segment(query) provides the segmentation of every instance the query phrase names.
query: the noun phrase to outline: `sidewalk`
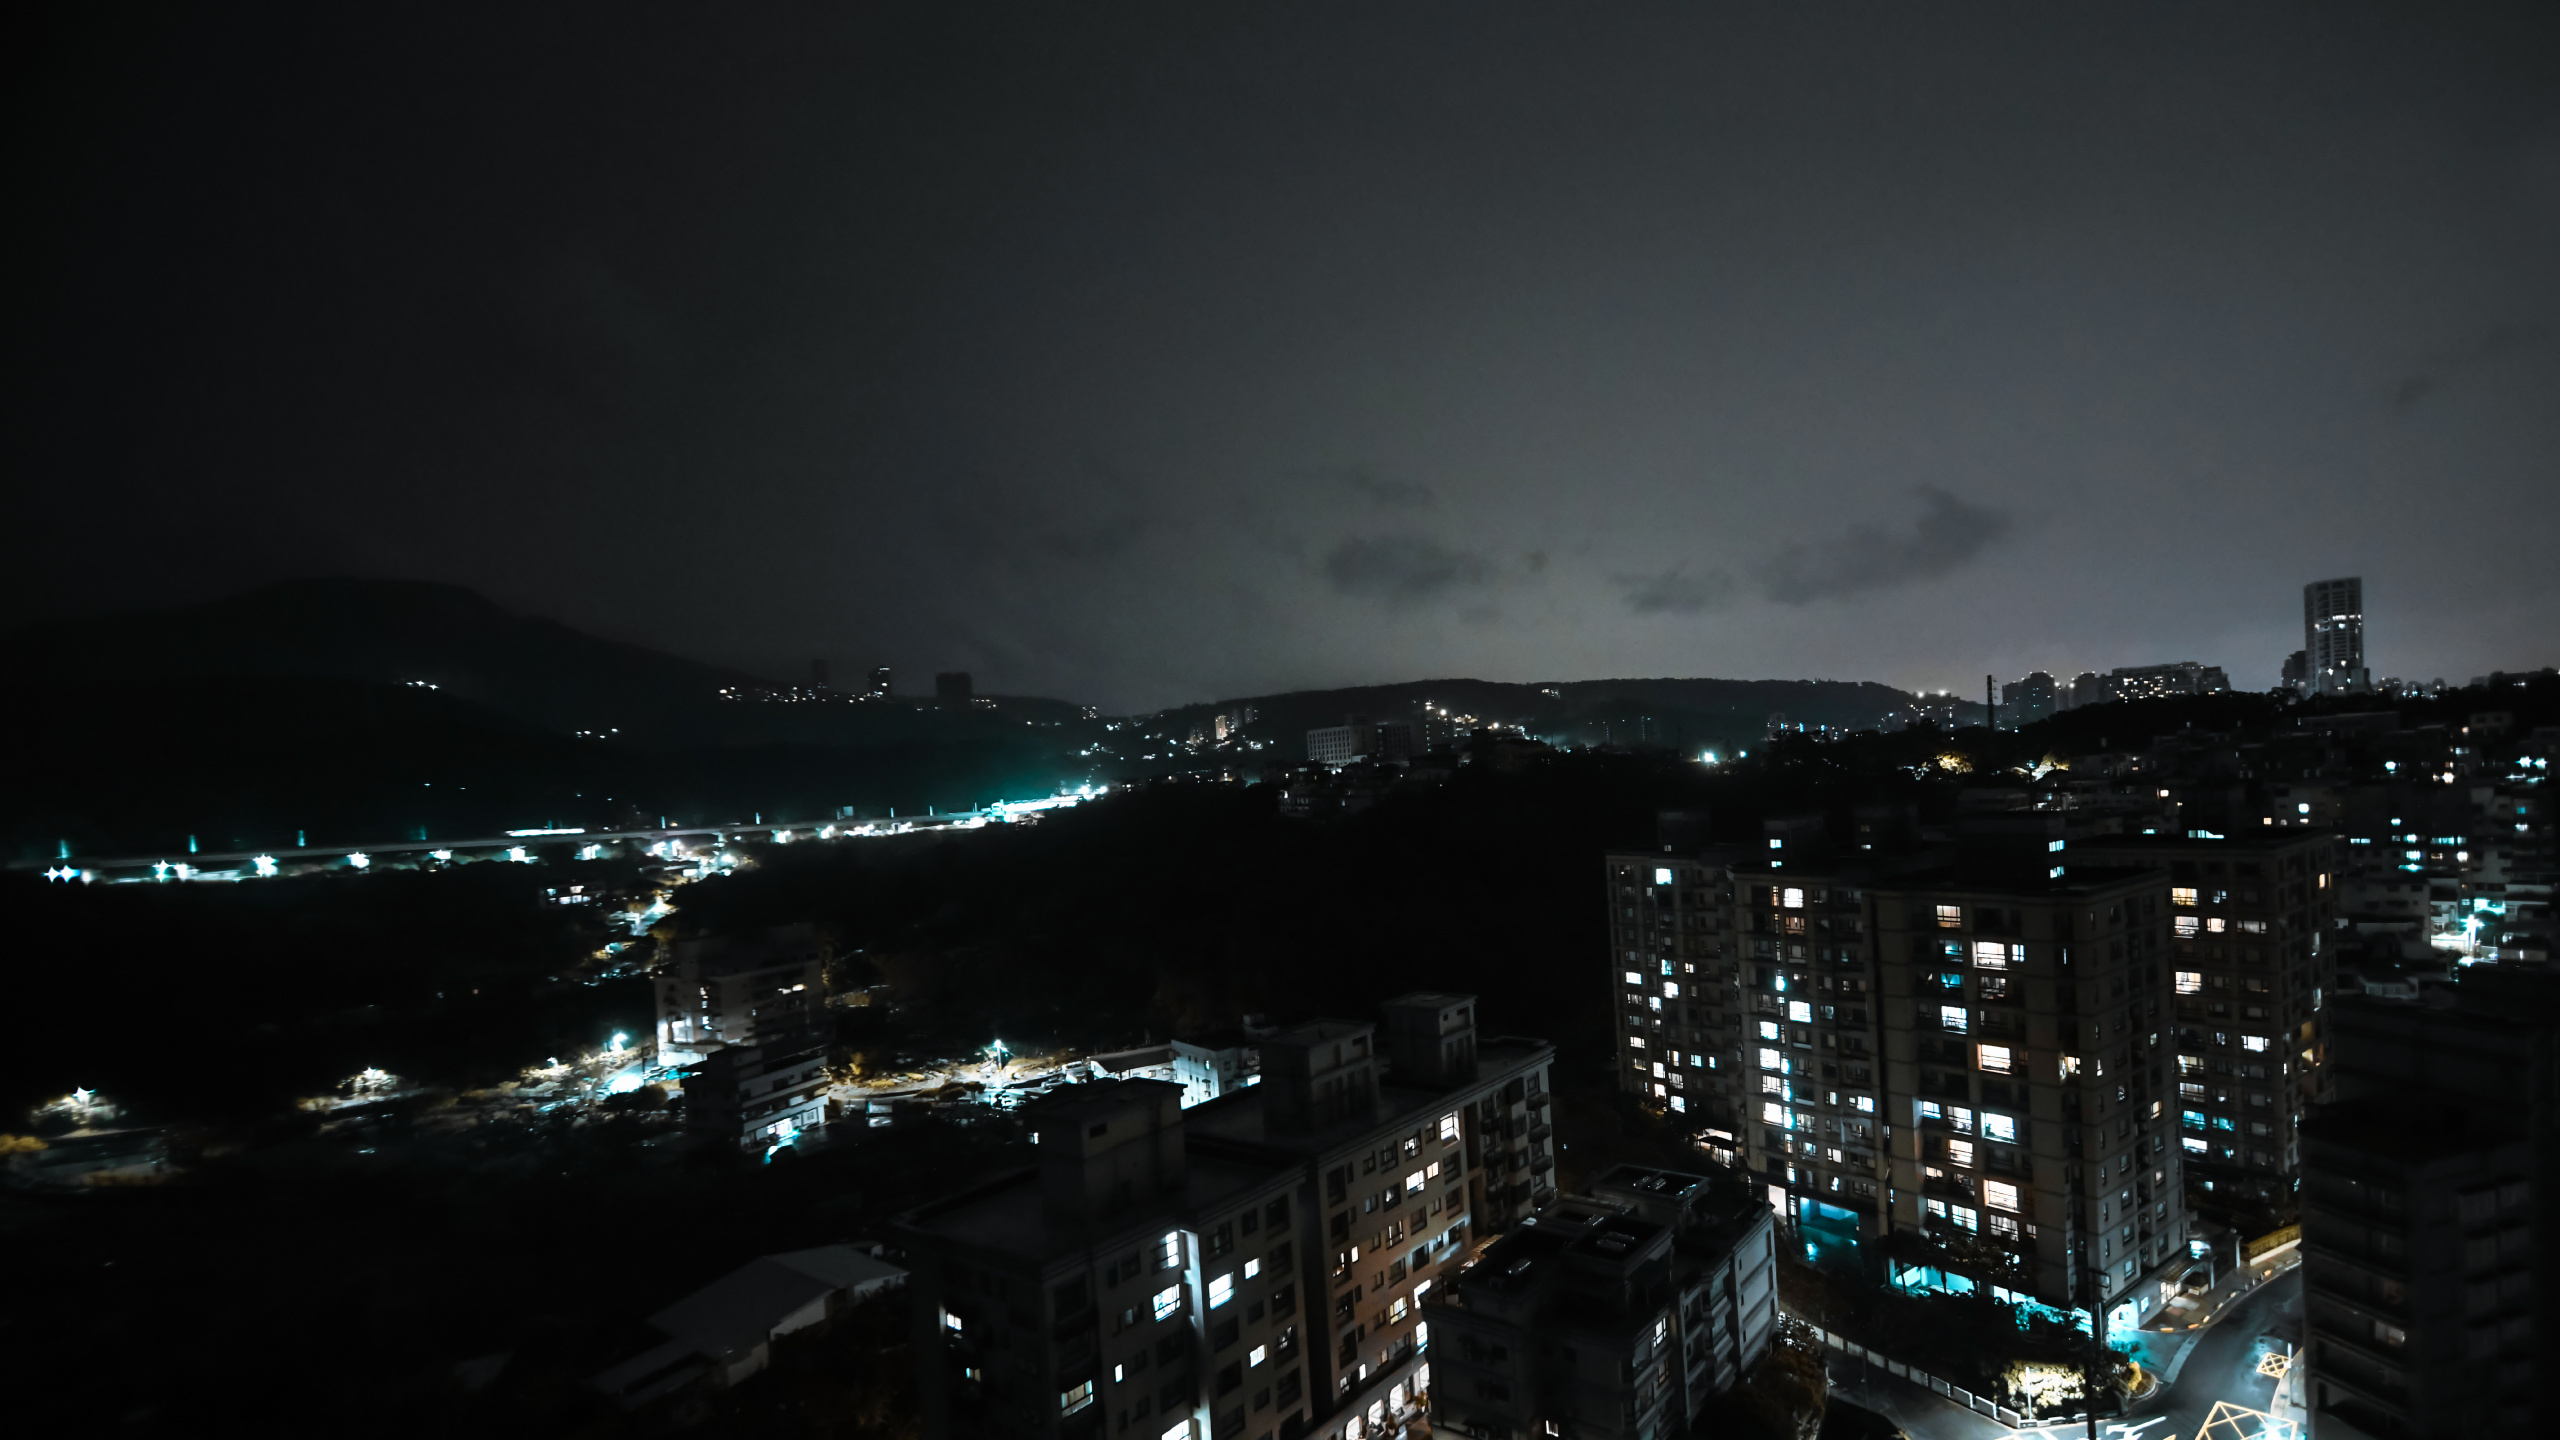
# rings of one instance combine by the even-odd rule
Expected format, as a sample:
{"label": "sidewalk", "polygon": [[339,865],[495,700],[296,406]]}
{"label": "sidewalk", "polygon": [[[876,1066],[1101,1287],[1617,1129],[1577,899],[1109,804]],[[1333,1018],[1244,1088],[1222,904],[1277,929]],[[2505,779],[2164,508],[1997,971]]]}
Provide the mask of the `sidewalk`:
{"label": "sidewalk", "polygon": [[2289,1247],[2279,1253],[2225,1275],[2211,1290],[2196,1298],[2191,1309],[2176,1304],[2150,1327],[2139,1333],[2130,1354],[2146,1371],[2157,1376],[2163,1386],[2174,1385],[2186,1359],[2213,1323],[2234,1305],[2299,1265],[2299,1247]]}

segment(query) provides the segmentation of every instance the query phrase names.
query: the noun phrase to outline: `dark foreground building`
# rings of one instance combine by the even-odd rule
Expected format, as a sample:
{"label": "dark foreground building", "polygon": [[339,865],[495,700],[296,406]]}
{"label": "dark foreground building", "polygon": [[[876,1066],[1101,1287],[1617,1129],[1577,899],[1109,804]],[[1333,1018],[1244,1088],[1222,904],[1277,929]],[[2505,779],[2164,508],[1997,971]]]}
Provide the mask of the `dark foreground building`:
{"label": "dark foreground building", "polygon": [[2304,1125],[2303,1251],[2313,1427],[2320,1440],[2383,1440],[2538,1433],[2560,1384],[2555,1304],[2560,1294],[2560,1023],[2560,975],[2507,973],[2477,966],[2464,976],[2451,1008],[2351,997],[2332,1006],[2330,1070],[2338,1101],[2316,1109]]}
{"label": "dark foreground building", "polygon": [[1568,1435],[1584,1440],[1627,1440],[1686,1433],[1709,1398],[1733,1386],[1767,1354],[1776,1326],[1774,1211],[1747,1185],[1735,1180],[1621,1165],[1595,1185],[1591,1197],[1565,1200],[1490,1246],[1479,1263],[1435,1294],[1424,1312],[1434,1334],[1436,1426],[1486,1440]]}
{"label": "dark foreground building", "polygon": [[1321,1020],[1261,1041],[1262,1083],[1183,1110],[1179,1085],[1139,1079],[1068,1088],[1029,1109],[1040,1163],[908,1214],[897,1227],[911,1263],[921,1407],[926,1435],[1168,1440],[1362,1440],[1408,1413],[1432,1384],[1421,1300],[1480,1236],[1507,1230],[1554,1196],[1547,1110],[1548,1043],[1476,1035],[1472,996],[1414,995],[1388,1004],[1385,1046],[1372,1023]]}

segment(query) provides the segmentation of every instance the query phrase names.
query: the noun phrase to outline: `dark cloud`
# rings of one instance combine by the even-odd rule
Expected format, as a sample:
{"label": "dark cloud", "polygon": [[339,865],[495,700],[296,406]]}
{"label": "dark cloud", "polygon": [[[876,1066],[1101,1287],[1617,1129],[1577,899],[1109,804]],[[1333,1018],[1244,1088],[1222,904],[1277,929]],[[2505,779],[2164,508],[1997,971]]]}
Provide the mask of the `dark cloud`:
{"label": "dark cloud", "polygon": [[1417,534],[1346,538],[1324,557],[1321,568],[1329,583],[1342,594],[1403,604],[1425,601],[1457,591],[1484,588],[1494,577],[1495,567],[1485,556],[1469,551],[1450,548]]}
{"label": "dark cloud", "polygon": [[1915,490],[1924,511],[1909,532],[1897,533],[1872,524],[1849,525],[1838,537],[1813,543],[1787,542],[1758,578],[1768,599],[1794,605],[1891,588],[1944,576],[1969,562],[2013,527],[2008,515],[1967,502],[1941,488],[1923,485]]}
{"label": "dark cloud", "polygon": [[2395,394],[2395,408],[2407,411],[2457,376],[2511,354],[2545,347],[2556,337],[2551,327],[2538,325],[2492,327],[2467,346],[2437,356],[2419,371],[2403,378]]}
{"label": "dark cloud", "polygon": [[1378,509],[1417,509],[1430,507],[1434,502],[1434,493],[1429,486],[1413,481],[1379,477],[1365,470],[1353,470],[1341,475],[1343,483]]}
{"label": "dark cloud", "polygon": [[1697,614],[1728,602],[1736,588],[1732,577],[1719,569],[1692,574],[1684,564],[1653,575],[1613,576],[1613,582],[1623,588],[1626,607],[1636,614]]}

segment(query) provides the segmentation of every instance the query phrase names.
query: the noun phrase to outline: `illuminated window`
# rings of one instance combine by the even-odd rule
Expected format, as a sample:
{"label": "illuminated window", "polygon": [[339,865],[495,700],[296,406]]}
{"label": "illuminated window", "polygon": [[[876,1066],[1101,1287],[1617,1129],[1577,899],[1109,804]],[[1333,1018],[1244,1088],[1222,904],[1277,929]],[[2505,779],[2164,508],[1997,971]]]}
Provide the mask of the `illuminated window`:
{"label": "illuminated window", "polygon": [[2242,1040],[2242,1047],[2245,1051],[2254,1052],[2265,1052],[2271,1047],[2268,1037],[2252,1035],[2243,1035]]}
{"label": "illuminated window", "polygon": [[1673,1095],[1669,1100],[1670,1108],[1676,1112],[1685,1111],[1685,1101],[1683,1097]]}
{"label": "illuminated window", "polygon": [[2194,907],[2198,902],[2197,890],[2191,887],[2173,887],[2170,892],[2173,906]]}
{"label": "illuminated window", "polygon": [[1654,882],[1658,885],[1668,885],[1673,883],[1674,875],[1673,870],[1669,868],[1656,868],[1654,872]]}
{"label": "illuminated window", "polygon": [[2226,921],[2221,917],[2209,917],[2206,921],[2205,926],[2207,933],[2223,933],[2226,929]]}
{"label": "illuminated window", "polygon": [[2182,915],[2174,918],[2174,934],[2181,938],[2194,938],[2200,931],[2201,927],[2198,917]]}
{"label": "illuminated window", "polygon": [[2209,1148],[2208,1143],[2201,1137],[2187,1136],[2182,1138],[2183,1148],[2189,1153],[2200,1156],[2208,1154]]}
{"label": "illuminated window", "polygon": [[1261,1262],[1259,1258],[1247,1260],[1242,1271],[1243,1278],[1248,1279],[1256,1278],[1260,1274]]}
{"label": "illuminated window", "polygon": [[1946,1114],[1954,1129],[1959,1133],[1970,1134],[1973,1129],[1973,1112],[1968,1108],[1957,1106],[1948,1106]]}
{"label": "illuminated window", "polygon": [[2015,1117],[1987,1112],[1981,1116],[1981,1132],[1985,1138],[2013,1144],[2016,1138]]}
{"label": "illuminated window", "polygon": [[2207,1128],[2207,1118],[2203,1112],[2191,1109],[2182,1110],[2182,1124],[2186,1129],[2202,1130]]}
{"label": "illuminated window", "polygon": [[1809,1024],[1813,1019],[1810,1002],[1794,1001],[1788,1004],[1788,1018],[1793,1022],[1801,1024]]}
{"label": "illuminated window", "polygon": [[2003,1074],[2011,1073],[2012,1061],[2010,1048],[2005,1046],[1981,1045],[1979,1049],[1980,1065],[1983,1070]]}
{"label": "illuminated window", "polygon": [[1160,1240],[1156,1264],[1159,1270],[1178,1269],[1183,1265],[1182,1241],[1179,1232],[1169,1232]]}
{"label": "illuminated window", "polygon": [[1975,1163],[1973,1142],[1965,1140],[1948,1140],[1947,1159],[1951,1165],[1970,1169]]}
{"label": "illuminated window", "polygon": [[1781,1106],[1775,1103],[1764,1102],[1762,1113],[1762,1120],[1765,1125],[1783,1127],[1788,1123],[1786,1113]]}
{"label": "illuminated window", "polygon": [[1939,1010],[1941,1028],[1956,1033],[1965,1033],[1968,1025],[1968,1013],[1964,1006],[1941,1006]]}
{"label": "illuminated window", "polygon": [[1665,981],[1662,985],[1663,998],[1677,999],[1679,995],[1679,988],[1677,983],[1672,981]]}
{"label": "illuminated window", "polygon": [[2007,947],[1999,942],[1977,941],[1972,948],[1975,966],[1988,969],[2003,969],[2007,963]]}
{"label": "illuminated window", "polygon": [[2016,1212],[2020,1209],[2017,1187],[2011,1183],[1987,1179],[1982,1182],[1982,1197],[1986,1205],[1994,1209]]}
{"label": "illuminated window", "polygon": [[1073,1415],[1094,1402],[1094,1388],[1092,1380],[1085,1380],[1075,1387],[1060,1394],[1061,1415]]}
{"label": "illuminated window", "polygon": [[2200,993],[2203,987],[2201,972],[2177,971],[2175,975],[2176,993],[2183,995]]}
{"label": "illuminated window", "polygon": [[1800,909],[1804,907],[1804,890],[1790,887],[1782,890],[1782,900],[1784,908],[1795,909]]}
{"label": "illuminated window", "polygon": [[1775,1041],[1780,1038],[1777,1023],[1773,1021],[1760,1021],[1758,1025],[1759,1038],[1770,1041]]}
{"label": "illuminated window", "polygon": [[1405,1190],[1410,1194],[1420,1193],[1424,1189],[1427,1182],[1427,1177],[1423,1171],[1418,1170],[1408,1174],[1405,1180]]}
{"label": "illuminated window", "polygon": [[1774,1049],[1765,1047],[1758,1050],[1759,1065],[1761,1069],[1774,1071],[1780,1068],[1781,1060],[1780,1052]]}
{"label": "illuminated window", "polygon": [[1460,1136],[1459,1117],[1455,1112],[1439,1118],[1439,1136],[1445,1142],[1456,1141]]}
{"label": "illuminated window", "polygon": [[1862,1113],[1871,1114],[1875,1112],[1875,1102],[1872,1096],[1860,1095],[1853,1098],[1853,1104],[1855,1109]]}
{"label": "illuminated window", "polygon": [[1258,1367],[1268,1359],[1268,1347],[1257,1345],[1248,1352],[1248,1368]]}
{"label": "illuminated window", "polygon": [[1941,905],[1934,907],[1938,928],[1961,928],[1961,906],[1952,905]]}
{"label": "illuminated window", "polygon": [[1921,1118],[1925,1120],[1943,1119],[1943,1109],[1937,1101],[1923,1100],[1918,1102],[1917,1109]]}
{"label": "illuminated window", "polygon": [[1659,1079],[1663,1078],[1665,1074],[1665,1067],[1662,1062],[1653,1062],[1651,1066],[1651,1073],[1654,1078]]}
{"label": "illuminated window", "polygon": [[2059,1070],[2062,1077],[2073,1078],[2079,1075],[2081,1068],[2080,1057],[2064,1055],[2059,1058]]}
{"label": "illuminated window", "polygon": [[1629,1036],[1629,1043],[1631,1047],[1639,1050],[1647,1048],[1645,1039],[1640,1036]]}
{"label": "illuminated window", "polygon": [[1178,1285],[1168,1287],[1156,1293],[1151,1300],[1154,1319],[1163,1320],[1177,1313],[1181,1307],[1181,1290]]}
{"label": "illuminated window", "polygon": [[2201,1075],[2204,1070],[2204,1060],[2198,1056],[2180,1054],[2178,1058],[2180,1075]]}
{"label": "illuminated window", "polygon": [[1629,971],[1625,973],[1625,983],[1632,986],[1640,986],[1644,983],[1642,975],[1635,971]]}

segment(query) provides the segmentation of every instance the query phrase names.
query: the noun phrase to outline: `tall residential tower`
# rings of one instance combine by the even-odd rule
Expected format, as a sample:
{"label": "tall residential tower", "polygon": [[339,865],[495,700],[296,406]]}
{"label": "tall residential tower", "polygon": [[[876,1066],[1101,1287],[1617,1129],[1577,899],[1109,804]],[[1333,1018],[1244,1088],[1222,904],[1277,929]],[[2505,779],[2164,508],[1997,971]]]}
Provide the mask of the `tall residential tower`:
{"label": "tall residential tower", "polygon": [[2306,669],[2304,687],[2307,693],[2360,693],[2371,689],[2365,647],[2362,587],[2360,576],[2312,582],[2304,587],[2304,614]]}

